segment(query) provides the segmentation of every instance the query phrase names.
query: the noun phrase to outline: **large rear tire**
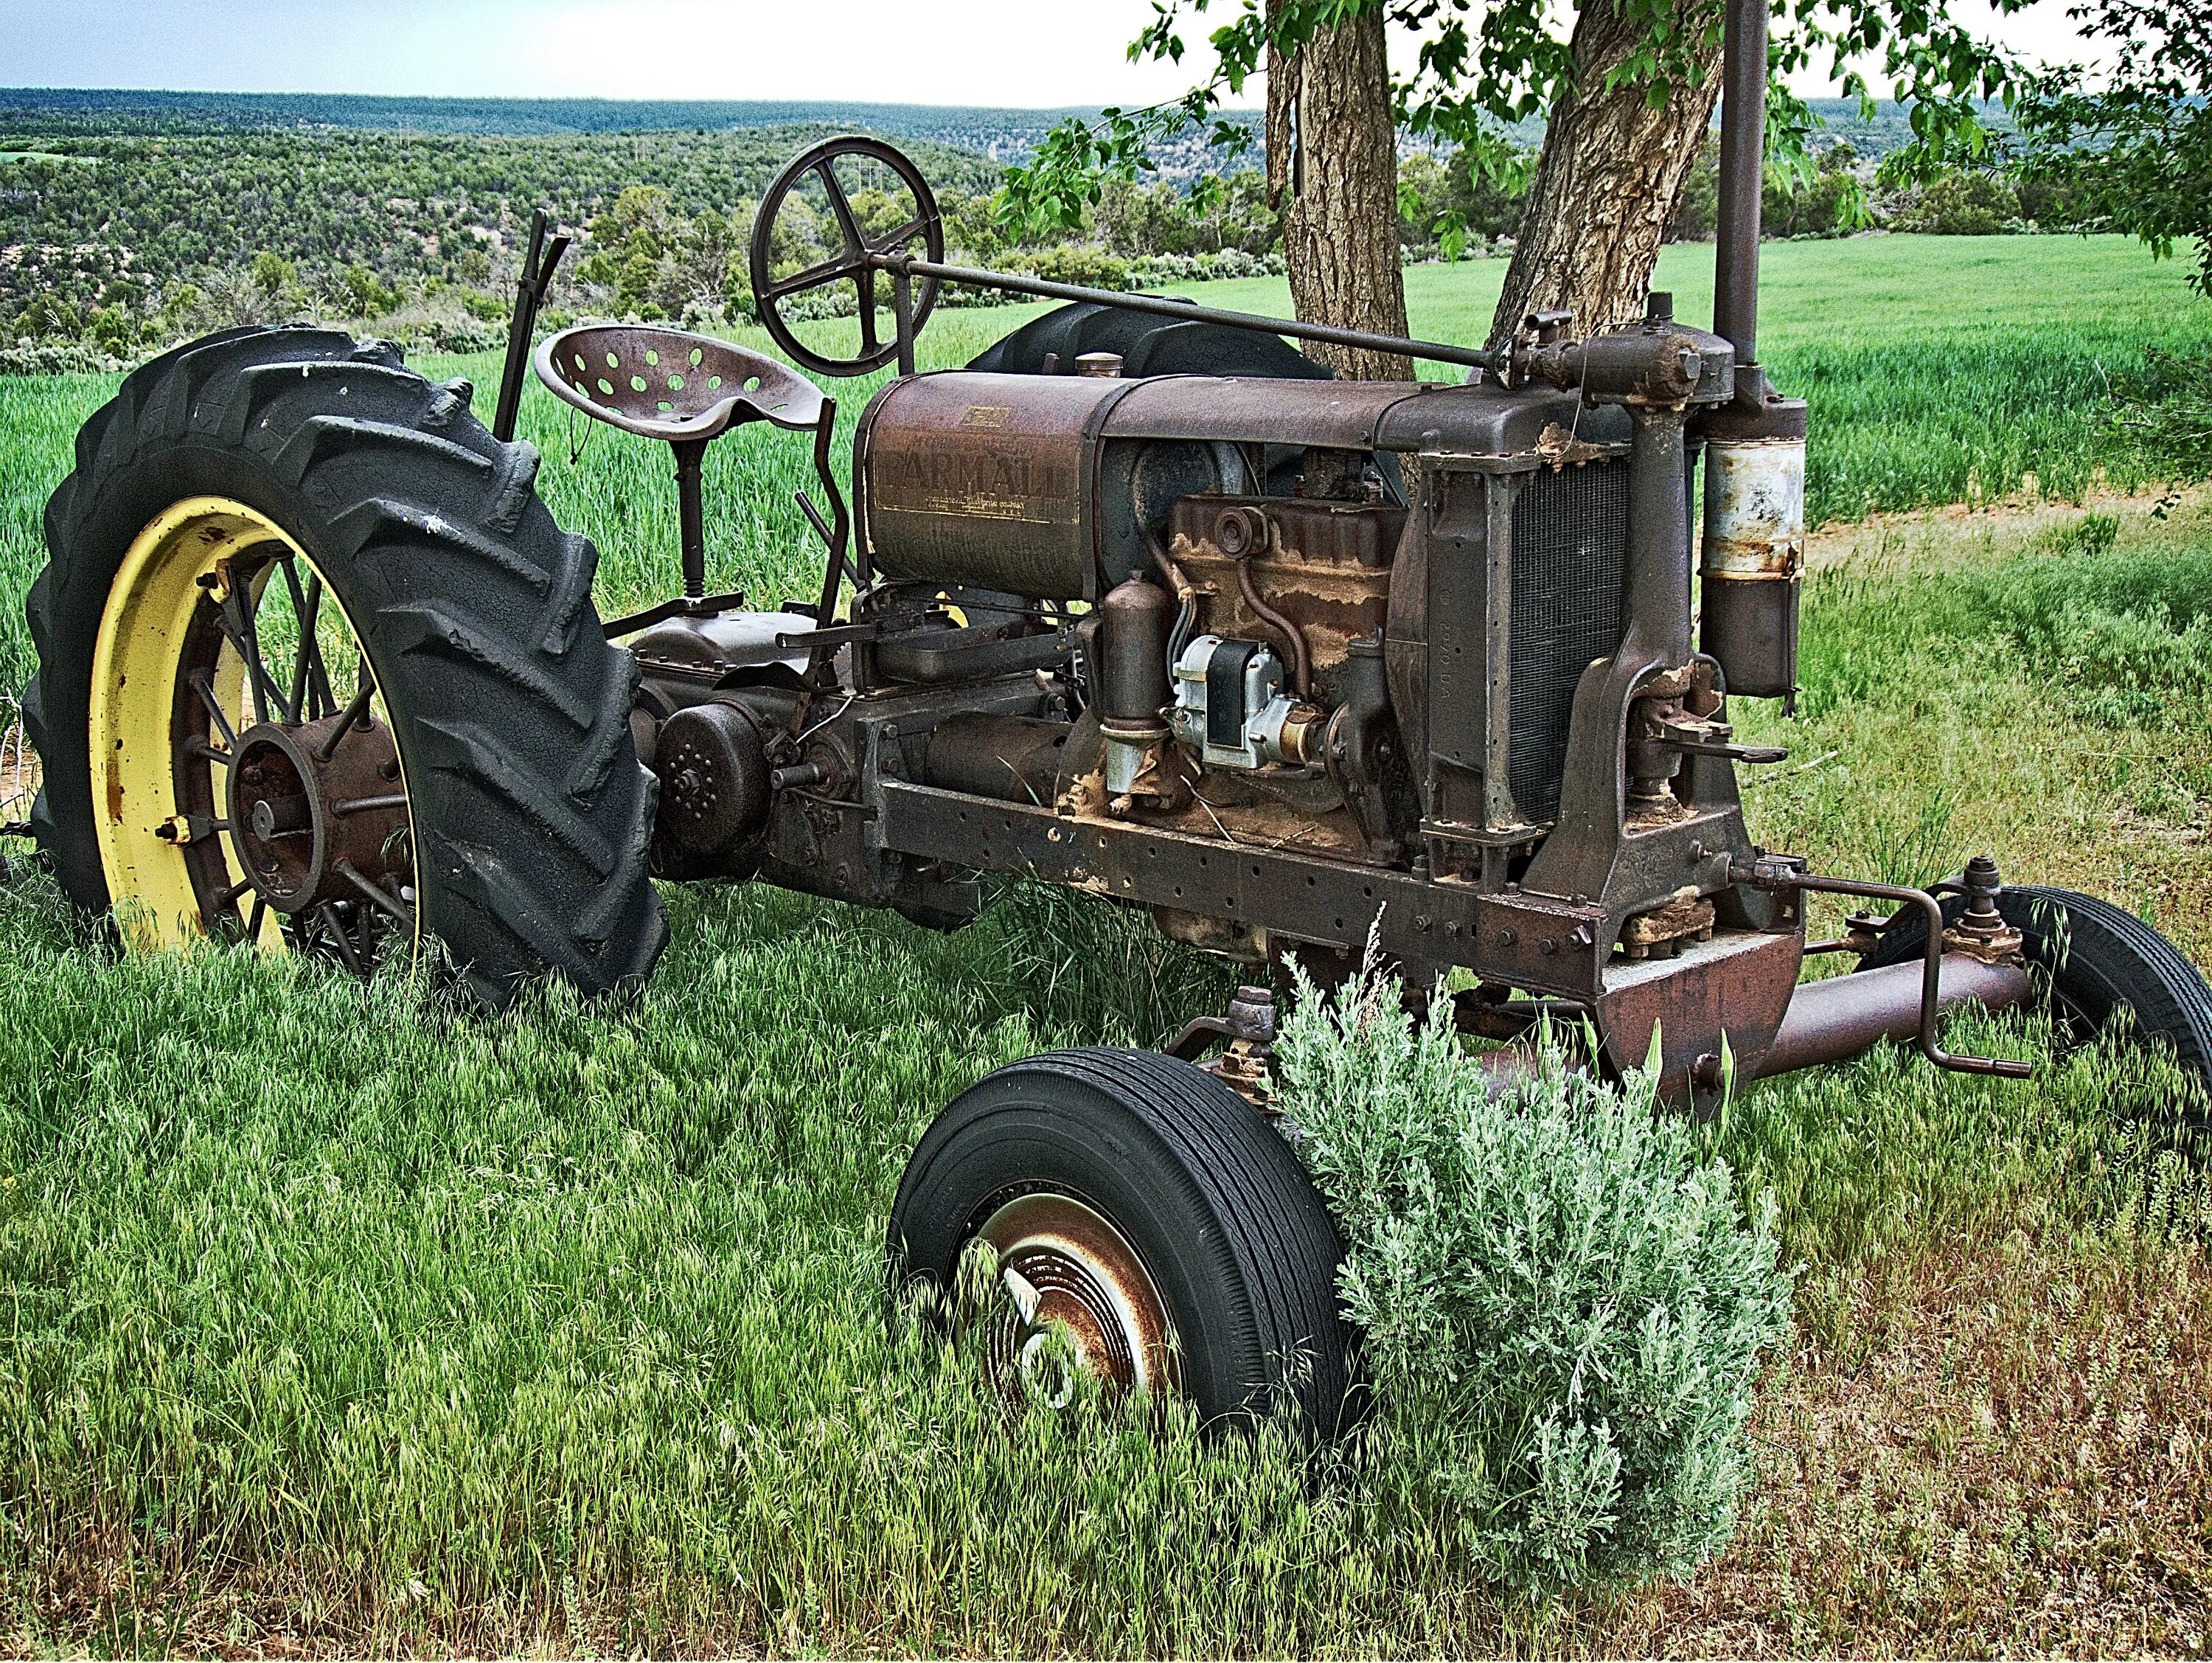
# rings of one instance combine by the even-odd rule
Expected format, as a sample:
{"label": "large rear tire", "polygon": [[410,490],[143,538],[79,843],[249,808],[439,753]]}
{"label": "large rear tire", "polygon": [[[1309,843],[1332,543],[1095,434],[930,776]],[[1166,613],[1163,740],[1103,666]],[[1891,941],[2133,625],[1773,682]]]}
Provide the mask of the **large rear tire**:
{"label": "large rear tire", "polygon": [[1096,302],[1072,302],[1044,313],[993,344],[967,364],[970,370],[1028,375],[1045,374],[1048,358],[1058,374],[1074,374],[1078,358],[1085,352],[1109,351],[1121,357],[1125,376],[1196,375],[1286,379],[1331,379],[1328,367],[1305,356],[1279,336],[1195,320],[1172,319]]}
{"label": "large rear tire", "polygon": [[[45,525],[50,557],[27,602],[40,667],[24,700],[26,728],[45,765],[33,832],[70,898],[91,912],[114,911],[129,940],[176,946],[200,934],[331,949],[353,966],[434,935],[489,1002],[549,975],[594,992],[644,976],[664,945],[666,927],[645,870],[656,787],[630,744],[635,661],[605,639],[589,594],[598,554],[586,538],[562,533],[535,495],[536,451],[496,440],[471,416],[465,382],[435,386],[404,367],[397,348],[313,328],[236,330],[181,347],[140,368],[78,435],[76,468],[49,500]],[[295,667],[253,674],[272,627],[264,606],[289,615]],[[336,876],[331,858],[365,824],[380,831]],[[312,661],[308,640],[342,626],[330,648],[348,663]],[[241,795],[229,776],[251,771],[264,783]]]}
{"label": "large rear tire", "polygon": [[[1050,1355],[1036,1341],[1053,1325],[1073,1342],[1075,1361],[1118,1387],[1182,1392],[1208,1422],[1244,1420],[1285,1407],[1310,1435],[1333,1435],[1345,1422],[1352,1339],[1336,1297],[1342,1242],[1317,1192],[1291,1149],[1249,1104],[1194,1065],[1152,1052],[1096,1048],[1041,1055],[995,1071],[952,1102],[927,1131],[908,1167],[891,1212],[889,1249],[896,1280],[930,1289],[938,1311],[983,1324],[983,1352],[995,1372],[1010,1380]],[[980,1237],[997,1250],[1004,1297],[963,1313],[957,1297],[962,1257]]]}

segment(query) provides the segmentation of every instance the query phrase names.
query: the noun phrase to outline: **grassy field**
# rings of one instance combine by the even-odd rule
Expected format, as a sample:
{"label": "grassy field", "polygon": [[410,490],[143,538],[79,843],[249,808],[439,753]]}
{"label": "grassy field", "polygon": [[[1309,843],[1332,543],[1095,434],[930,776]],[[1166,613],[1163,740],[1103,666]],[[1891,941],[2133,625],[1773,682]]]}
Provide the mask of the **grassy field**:
{"label": "grassy field", "polygon": [[[2123,1054],[2081,1057],[2023,1085],[1936,1075],[1898,1053],[1754,1089],[1712,1131],[1714,1151],[1778,1203],[1789,1258],[1802,1264],[1796,1344],[1772,1367],[1758,1423],[1762,1475],[1733,1548],[1686,1585],[1541,1613],[1501,1609],[1429,1520],[1393,1511],[1389,1448],[1356,1447],[1313,1469],[1271,1441],[1222,1447],[1097,1415],[1017,1414],[880,1301],[877,1254],[898,1167],[933,1110],[987,1068],[1054,1043],[1153,1038],[1218,994],[1220,972],[1060,897],[1024,892],[958,936],[761,889],[672,890],[672,947],[647,993],[593,1012],[555,996],[489,1025],[402,981],[369,986],[238,953],[125,961],[76,932],[35,877],[0,898],[0,1647],[11,1650],[576,1649],[994,1653],[2201,1651],[2212,1569],[2212,1277],[2200,1245],[2212,1198],[2171,1156],[2172,1082]],[[1993,845],[2015,880],[2070,882],[2140,907],[2212,963],[2212,505],[2190,496],[2158,518],[2140,505],[1875,523],[1826,538],[1808,595],[1804,710],[1747,724],[1795,753],[1752,791],[1755,834],[1844,869],[1922,879]],[[1881,366],[1884,379],[1821,418],[1832,480],[1842,435],[1877,454],[1881,411],[1999,481],[2007,454],[2050,483],[2082,468],[2096,429],[2054,391],[2212,329],[2166,269],[2113,242],[1892,241],[1771,248],[1767,333],[1786,381],[1814,364]],[[665,459],[601,429],[574,465],[556,405],[526,406],[556,512],[601,544],[611,603],[666,582],[674,536]],[[717,446],[709,466],[717,573],[771,597],[792,591],[813,557],[795,508],[798,448],[763,436]],[[0,591],[16,595],[37,563],[37,513],[101,384],[0,382]],[[1415,272],[1417,329],[1486,316],[1485,268]],[[935,362],[957,362],[1019,314],[951,314],[925,338]],[[2014,1021],[1962,1023],[1960,1041],[2032,1055],[2041,1037]],[[1916,259],[1946,298],[1906,303]],[[1842,300],[1821,300],[1822,272],[1856,274]]]}

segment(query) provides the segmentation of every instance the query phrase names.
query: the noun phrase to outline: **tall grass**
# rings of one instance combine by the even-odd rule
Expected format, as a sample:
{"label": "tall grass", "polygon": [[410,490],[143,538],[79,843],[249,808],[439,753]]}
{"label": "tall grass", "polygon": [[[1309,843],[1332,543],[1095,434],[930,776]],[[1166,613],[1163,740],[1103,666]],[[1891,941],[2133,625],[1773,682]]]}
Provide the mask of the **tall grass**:
{"label": "tall grass", "polygon": [[[495,1025],[459,1015],[404,979],[373,984],[240,953],[125,960],[81,932],[36,878],[0,892],[0,1606],[8,1649],[495,1648],[1210,1653],[2179,1648],[2197,1618],[2171,1589],[2203,1569],[2212,1282],[2195,1246],[2204,1197],[2170,1160],[2172,1084],[2120,1057],[2089,1055],[2021,1086],[1937,1075],[1896,1052],[1753,1091],[1708,1136],[1753,1191],[1774,1198],[1785,1257],[1805,1263],[1799,1349],[1767,1381],[1761,1477],[1735,1550],[1690,1584],[1536,1619],[1498,1605],[1454,1538],[1351,1456],[1311,1466],[1277,1443],[1217,1445],[1088,1406],[1071,1418],[1008,1408],[883,1300],[878,1253],[899,1165],[934,1110],[988,1067],[1050,1045],[1158,1036],[1218,996],[1221,973],[1067,896],[1029,896],[954,935],[758,887],[672,890],[672,947],[646,992],[589,1012],[551,994]],[[2162,522],[2124,514],[2103,543],[1915,532],[1812,580],[1806,715],[1741,714],[1796,754],[1750,789],[1755,834],[1843,870],[1936,866],[1994,847],[2014,877],[2070,881],[2151,910],[2202,959],[2212,949],[2203,800],[2212,795],[2212,716],[2187,699],[2086,716],[2064,697],[2066,574],[2111,614],[2185,628],[2183,573],[2212,557],[2212,516],[2185,509]],[[558,513],[601,542],[610,605],[663,591],[673,572],[672,497],[659,452],[603,430],[570,470],[557,406],[533,395],[524,414]],[[761,433],[710,452],[715,577],[789,593],[815,559],[787,490],[804,482],[795,445]],[[0,590],[17,595],[38,563],[38,509],[100,382],[0,383]],[[928,338],[948,361],[1008,323],[1006,312],[950,317]],[[2018,1020],[1972,1026],[1960,1042],[2032,1053],[2040,1037]],[[21,633],[0,633],[12,687],[25,664]],[[2053,1616],[2044,1591],[2103,1579]],[[725,487],[751,468],[765,494],[743,505]]]}
{"label": "tall grass", "polygon": [[[2156,264],[2124,237],[1894,238],[1771,245],[1764,251],[1762,351],[1777,381],[1814,404],[1808,507],[1814,521],[1857,519],[1870,512],[2011,494],[2033,471],[2045,492],[2071,500],[2100,485],[2131,489],[2197,466],[2146,448],[2112,419],[2116,399],[2146,376],[2145,350],[2201,355],[2212,338],[2212,305],[2193,297],[2171,263]],[[520,429],[546,456],[539,486],[562,523],[593,536],[603,553],[600,603],[608,611],[673,592],[677,527],[672,464],[665,447],[598,427],[532,384],[523,402]],[[756,427],[716,442],[705,461],[710,582],[774,603],[817,587],[819,549],[792,495],[817,490],[801,442]],[[112,388],[113,377],[0,378],[0,593],[21,593],[43,560],[38,510],[67,466],[67,437]],[[1504,271],[1499,260],[1409,269],[1408,301],[1414,332],[1459,342],[1483,339]],[[938,312],[919,343],[924,368],[957,366],[1042,308],[1026,306]],[[1692,321],[1711,314],[1711,249],[1679,244],[1663,251],[1657,281],[1675,289],[1679,314]],[[1191,285],[1207,302],[1284,315],[1288,296],[1280,279]],[[31,667],[27,639],[14,608],[0,614],[0,691],[19,691]],[[500,359],[489,355],[417,361],[433,376],[470,375],[488,412]],[[841,405],[841,459],[854,419],[887,374],[828,386]],[[850,320],[801,326],[821,344],[848,350],[857,328]],[[769,350],[764,333],[741,331],[746,344]]]}

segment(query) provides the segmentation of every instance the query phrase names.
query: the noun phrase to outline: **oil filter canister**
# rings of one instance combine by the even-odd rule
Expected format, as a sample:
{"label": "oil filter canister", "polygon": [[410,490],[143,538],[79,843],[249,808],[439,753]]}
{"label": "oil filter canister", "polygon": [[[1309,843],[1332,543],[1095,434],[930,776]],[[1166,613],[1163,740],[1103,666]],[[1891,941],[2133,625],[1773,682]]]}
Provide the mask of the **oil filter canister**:
{"label": "oil filter canister", "polygon": [[1802,400],[1773,400],[1757,411],[1725,406],[1710,417],[1705,436],[1706,465],[1700,569],[1702,649],[1720,664],[1729,692],[1747,696],[1791,697],[1796,691],[1798,620],[1804,553],[1804,486],[1807,407]]}

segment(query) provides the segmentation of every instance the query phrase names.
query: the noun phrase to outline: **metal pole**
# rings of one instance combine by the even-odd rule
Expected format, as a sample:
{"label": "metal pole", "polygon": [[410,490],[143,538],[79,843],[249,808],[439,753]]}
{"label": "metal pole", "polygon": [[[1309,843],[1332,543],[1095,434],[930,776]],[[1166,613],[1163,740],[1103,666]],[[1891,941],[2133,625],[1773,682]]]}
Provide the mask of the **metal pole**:
{"label": "metal pole", "polygon": [[1468,348],[1211,308],[1176,297],[1097,289],[1017,275],[951,265],[895,254],[877,257],[873,263],[889,271],[1047,298],[1092,302],[1153,314],[1264,332],[1291,338],[1495,371],[1504,369],[1509,356],[1505,351]]}
{"label": "metal pole", "polygon": [[547,211],[540,208],[533,213],[531,232],[516,288],[516,304],[511,318],[506,358],[492,425],[493,436],[503,442],[513,440],[538,315],[553,275],[570,242],[566,235],[547,238],[550,225]]}
{"label": "metal pole", "polygon": [[679,502],[680,555],[685,600],[696,603],[704,598],[705,553],[702,479],[702,464],[708,440],[686,439],[671,442],[675,457]]}
{"label": "metal pole", "polygon": [[1765,385],[1755,358],[1764,137],[1768,64],[1768,0],[1726,0],[1713,330],[1735,345],[1739,395],[1757,402]]}

